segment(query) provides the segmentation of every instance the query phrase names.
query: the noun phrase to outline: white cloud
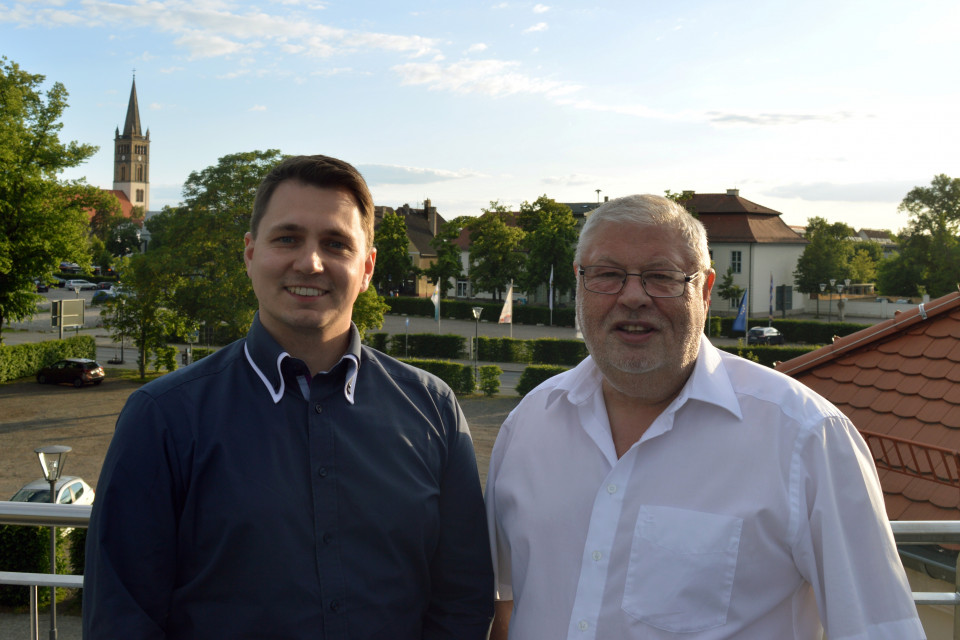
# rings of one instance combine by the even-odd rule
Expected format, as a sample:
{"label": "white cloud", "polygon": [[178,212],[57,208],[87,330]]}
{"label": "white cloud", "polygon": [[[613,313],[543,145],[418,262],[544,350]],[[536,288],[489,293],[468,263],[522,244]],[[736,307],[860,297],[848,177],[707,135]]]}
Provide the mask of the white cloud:
{"label": "white cloud", "polygon": [[544,184],[554,186],[575,186],[594,185],[603,182],[605,178],[583,174],[571,174],[564,176],[549,176],[540,180]]}
{"label": "white cloud", "polygon": [[183,71],[185,67],[175,66],[167,67],[159,69],[159,72],[163,74],[168,74]]}
{"label": "white cloud", "polygon": [[822,182],[812,183],[795,183],[782,185],[769,189],[765,189],[765,193],[774,197],[789,198],[797,198],[812,201],[865,202],[900,202],[909,191],[923,180],[919,178],[915,180],[882,181],[855,183],[850,184]]}
{"label": "white cloud", "polygon": [[468,178],[485,177],[484,175],[477,172],[466,170],[453,171],[441,169],[436,169],[377,164],[357,165],[358,170],[362,173],[367,182],[371,184],[423,184]]}
{"label": "white cloud", "polygon": [[248,110],[258,112],[267,111],[267,107],[263,105],[254,105]]}
{"label": "white cloud", "polygon": [[175,41],[177,45],[187,49],[191,59],[196,59],[223,56],[241,51],[245,48],[241,43],[229,40],[221,36],[217,36],[199,31],[189,31]]}
{"label": "white cloud", "polygon": [[728,113],[712,111],[705,114],[711,123],[720,125],[773,126],[793,125],[813,122],[818,123],[837,123],[857,119],[862,116],[846,111],[823,113],[779,113],[775,112],[757,113]]}
{"label": "white cloud", "polygon": [[467,53],[475,53],[485,51],[488,47],[485,43],[475,43],[468,48]]}
{"label": "white cloud", "polygon": [[536,4],[533,8],[533,12],[540,14],[548,12],[551,8],[549,6],[541,4]]}
{"label": "white cloud", "polygon": [[447,91],[464,94],[477,93],[498,97],[519,94],[541,94],[554,98],[569,94],[580,90],[579,86],[558,81],[534,78],[513,70],[520,65],[516,62],[489,59],[474,61],[462,61],[444,66],[432,63],[409,63],[392,67],[392,70],[399,74],[403,85],[426,85],[429,89]]}
{"label": "white cloud", "polygon": [[509,4],[506,2],[499,2],[501,3],[494,4],[491,8],[496,10],[497,9],[505,9],[509,7]]}
{"label": "white cloud", "polygon": [[543,22],[540,22],[524,30],[523,33],[529,33],[542,32],[548,30],[549,27],[547,23]]}

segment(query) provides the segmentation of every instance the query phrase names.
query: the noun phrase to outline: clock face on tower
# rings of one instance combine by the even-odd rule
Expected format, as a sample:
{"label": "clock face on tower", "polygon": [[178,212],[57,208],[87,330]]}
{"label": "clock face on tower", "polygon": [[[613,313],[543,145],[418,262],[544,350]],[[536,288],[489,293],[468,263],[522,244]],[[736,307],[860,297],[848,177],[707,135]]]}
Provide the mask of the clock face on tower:
{"label": "clock face on tower", "polygon": [[142,156],[138,156],[137,160],[140,161],[142,161]]}

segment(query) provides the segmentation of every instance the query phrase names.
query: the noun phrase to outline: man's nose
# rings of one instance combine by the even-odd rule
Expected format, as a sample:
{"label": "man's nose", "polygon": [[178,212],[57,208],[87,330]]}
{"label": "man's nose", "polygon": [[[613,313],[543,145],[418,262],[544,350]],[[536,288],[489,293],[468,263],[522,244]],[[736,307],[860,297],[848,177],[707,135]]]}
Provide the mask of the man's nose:
{"label": "man's nose", "polygon": [[642,279],[639,274],[628,274],[621,290],[618,296],[618,302],[630,307],[639,306],[650,301],[651,297],[646,292],[643,286]]}
{"label": "man's nose", "polygon": [[315,247],[311,248],[304,248],[303,252],[298,257],[296,265],[297,269],[305,273],[317,273],[323,271],[323,263],[321,254],[318,248]]}

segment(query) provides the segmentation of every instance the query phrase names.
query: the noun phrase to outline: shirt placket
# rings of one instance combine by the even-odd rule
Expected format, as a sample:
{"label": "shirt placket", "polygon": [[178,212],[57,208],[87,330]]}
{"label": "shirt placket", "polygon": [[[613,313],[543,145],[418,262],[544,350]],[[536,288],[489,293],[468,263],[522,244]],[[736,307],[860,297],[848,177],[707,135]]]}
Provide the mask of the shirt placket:
{"label": "shirt placket", "polygon": [[335,422],[330,419],[332,404],[337,401],[335,393],[323,394],[315,382],[311,387],[311,393],[308,405],[309,440],[314,506],[315,540],[315,550],[323,612],[324,638],[331,640],[348,638],[346,614],[346,589],[340,551],[339,507],[337,499],[340,470],[336,463],[336,451]]}
{"label": "shirt placket", "polygon": [[615,464],[596,492],[581,560],[580,574],[568,629],[568,640],[594,640],[601,609],[603,595],[609,569],[609,563],[619,520],[622,512],[625,494],[632,464],[628,459],[632,459],[635,450],[631,450]]}

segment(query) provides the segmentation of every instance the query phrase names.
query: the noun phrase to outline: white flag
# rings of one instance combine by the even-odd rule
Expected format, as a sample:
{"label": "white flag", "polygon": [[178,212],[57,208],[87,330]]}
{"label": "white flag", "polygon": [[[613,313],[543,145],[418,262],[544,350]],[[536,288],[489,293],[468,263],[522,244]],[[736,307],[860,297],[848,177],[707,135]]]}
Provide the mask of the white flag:
{"label": "white flag", "polygon": [[512,306],[513,284],[512,282],[509,286],[504,304],[499,319],[499,324],[507,323],[512,324]]}
{"label": "white flag", "polygon": [[554,268],[552,264],[549,282],[549,308],[552,312],[553,308],[553,290],[554,272]]}
{"label": "white flag", "polygon": [[439,324],[440,318],[440,300],[439,279],[435,286],[435,291],[431,296],[431,300],[435,306],[435,319]]}

